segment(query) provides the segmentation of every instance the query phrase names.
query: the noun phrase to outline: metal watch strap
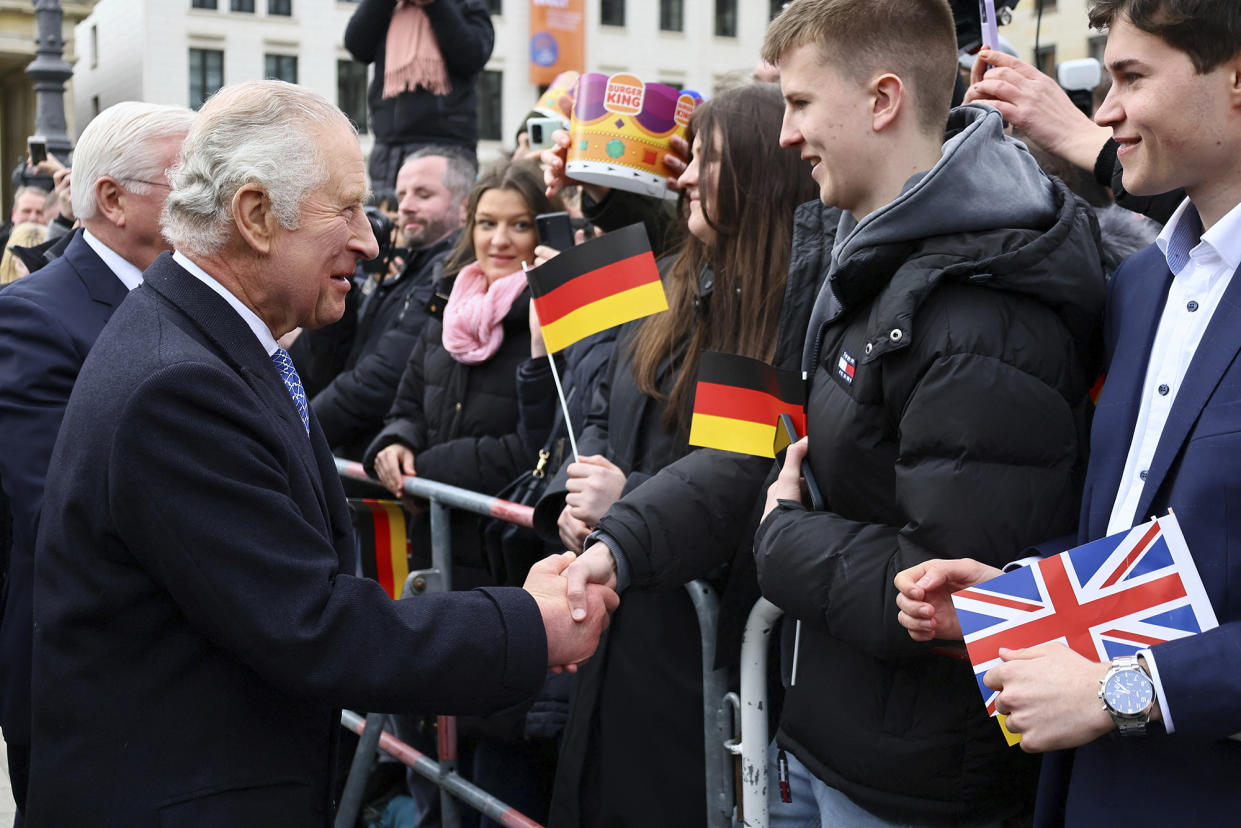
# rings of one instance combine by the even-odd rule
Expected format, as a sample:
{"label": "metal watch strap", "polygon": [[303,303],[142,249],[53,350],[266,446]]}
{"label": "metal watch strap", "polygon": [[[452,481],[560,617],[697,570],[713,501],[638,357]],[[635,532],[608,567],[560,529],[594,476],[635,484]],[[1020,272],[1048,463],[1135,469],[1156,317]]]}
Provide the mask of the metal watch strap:
{"label": "metal watch strap", "polygon": [[1116,673],[1124,671],[1138,670],[1150,680],[1149,675],[1142,666],[1137,655],[1117,657],[1113,659],[1110,669],[1100,681],[1099,698],[1104,701],[1104,708],[1112,718],[1117,727],[1119,733],[1123,736],[1145,735],[1154,703],[1142,714],[1127,715],[1114,710],[1106,701],[1104,694],[1108,680]]}

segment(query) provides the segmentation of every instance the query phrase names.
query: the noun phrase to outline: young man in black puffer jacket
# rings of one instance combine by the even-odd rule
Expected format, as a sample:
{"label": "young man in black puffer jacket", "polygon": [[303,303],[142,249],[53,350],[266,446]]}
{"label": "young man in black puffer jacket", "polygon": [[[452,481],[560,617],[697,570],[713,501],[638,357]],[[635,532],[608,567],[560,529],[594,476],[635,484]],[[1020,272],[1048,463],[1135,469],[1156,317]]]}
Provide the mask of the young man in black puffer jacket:
{"label": "young man in black puffer jacket", "polygon": [[[968,556],[1002,565],[1034,542],[1072,530],[1085,458],[1091,386],[1096,367],[1096,319],[1105,297],[1096,226],[1088,206],[1040,170],[1025,148],[1005,136],[1000,114],[979,104],[948,111],[957,48],[947,0],[797,0],[771,25],[762,56],[779,67],[786,106],[782,141],[813,161],[822,201],[844,210],[810,320],[801,366],[809,382],[806,440],[789,449],[785,468],[770,491],[754,549],[762,593],[800,623],[795,683],[789,686],[775,743],[791,770],[792,803],[780,802],[779,785],[771,784],[773,826],[801,817],[848,825],[998,825],[1028,803],[1036,768],[988,718],[969,663],[912,642],[896,620],[893,575],[927,558]],[[817,511],[802,503],[798,477],[807,457],[825,501]],[[794,657],[792,623],[785,624],[785,665]]]}

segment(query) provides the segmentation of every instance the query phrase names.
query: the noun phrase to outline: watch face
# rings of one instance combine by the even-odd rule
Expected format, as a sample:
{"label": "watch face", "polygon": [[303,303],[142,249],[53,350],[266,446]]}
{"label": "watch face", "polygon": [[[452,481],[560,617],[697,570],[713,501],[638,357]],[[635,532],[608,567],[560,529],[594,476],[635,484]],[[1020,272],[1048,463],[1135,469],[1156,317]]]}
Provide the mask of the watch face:
{"label": "watch face", "polygon": [[1154,689],[1151,680],[1140,670],[1123,670],[1113,674],[1108,680],[1103,692],[1104,699],[1112,709],[1121,714],[1135,715],[1144,711],[1153,701]]}

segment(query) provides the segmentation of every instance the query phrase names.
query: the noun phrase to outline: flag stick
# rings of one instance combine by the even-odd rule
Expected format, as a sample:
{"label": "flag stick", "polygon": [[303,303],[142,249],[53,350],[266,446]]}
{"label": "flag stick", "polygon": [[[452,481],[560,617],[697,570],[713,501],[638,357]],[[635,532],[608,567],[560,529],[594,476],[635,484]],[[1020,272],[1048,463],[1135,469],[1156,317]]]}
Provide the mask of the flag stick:
{"label": "flag stick", "polygon": [[[550,351],[546,355],[550,366],[555,386],[564,415],[567,434],[575,462],[579,459],[579,455],[572,424],[566,399],[553,355]],[[540,325],[540,331],[542,327],[537,308],[532,302],[531,307]],[[524,260],[522,264],[523,272],[529,272],[528,264]]]}

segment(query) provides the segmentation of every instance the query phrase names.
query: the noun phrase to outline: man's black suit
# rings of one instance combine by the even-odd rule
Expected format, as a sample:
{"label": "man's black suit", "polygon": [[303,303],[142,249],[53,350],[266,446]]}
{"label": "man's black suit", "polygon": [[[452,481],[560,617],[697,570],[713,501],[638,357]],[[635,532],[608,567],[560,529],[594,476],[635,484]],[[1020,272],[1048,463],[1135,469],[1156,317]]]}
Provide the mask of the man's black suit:
{"label": "man's black suit", "polygon": [[500,588],[392,602],[377,583],[353,576],[357,556],[346,505],[329,448],[312,413],[309,439],[281,379],[252,331],[226,302],[165,255],[154,264],[102,334],[79,376],[51,462],[35,577],[34,722],[29,825],[327,825],[331,820],[332,752],[339,728],[336,707],[352,704],[369,711],[490,712],[527,700],[542,687],[548,655],[539,608],[526,591]]}
{"label": "man's black suit", "polygon": [[24,801],[24,761],[20,756],[30,745],[31,597],[35,538],[50,455],[78,372],[105,323],[128,293],[124,285],[77,232],[61,258],[0,291],[0,480],[11,508],[12,528],[7,592],[0,630],[0,723],[12,755],[14,791],[20,808]]}

